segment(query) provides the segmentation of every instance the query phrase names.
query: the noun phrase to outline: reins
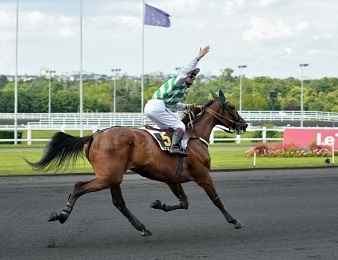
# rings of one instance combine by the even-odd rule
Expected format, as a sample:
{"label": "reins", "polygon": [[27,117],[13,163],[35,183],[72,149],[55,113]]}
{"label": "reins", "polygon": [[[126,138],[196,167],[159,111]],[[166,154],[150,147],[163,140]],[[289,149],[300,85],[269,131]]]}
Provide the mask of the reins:
{"label": "reins", "polygon": [[205,107],[203,106],[196,106],[198,107],[202,110],[196,115],[194,114],[192,110],[189,109],[188,113],[189,117],[189,123],[188,121],[187,125],[189,129],[193,129],[193,125],[196,120],[202,115],[205,109]]}
{"label": "reins", "polygon": [[205,112],[209,113],[210,114],[214,117],[221,122],[223,122],[230,130],[222,129],[227,132],[232,133],[233,128],[228,125],[225,121],[226,120],[231,123],[233,123],[237,124],[237,122],[226,117],[222,114],[220,114],[207,107],[203,106],[197,106],[202,110],[196,115],[194,114],[192,110],[190,110],[188,111],[189,121],[187,124],[187,125],[189,129],[193,129],[194,122]]}
{"label": "reins", "polygon": [[230,130],[222,129],[227,132],[232,133],[233,128],[231,127],[226,123],[225,122],[226,119],[228,122],[237,124],[237,122],[226,117],[222,114],[217,113],[209,108],[207,107],[205,107],[205,111],[212,115],[213,116],[218,120],[224,123]]}

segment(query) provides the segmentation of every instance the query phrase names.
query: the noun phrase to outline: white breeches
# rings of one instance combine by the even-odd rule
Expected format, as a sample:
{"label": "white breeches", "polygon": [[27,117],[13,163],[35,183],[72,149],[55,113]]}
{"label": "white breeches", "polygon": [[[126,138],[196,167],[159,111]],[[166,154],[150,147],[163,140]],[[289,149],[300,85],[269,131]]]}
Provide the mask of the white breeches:
{"label": "white breeches", "polygon": [[165,106],[164,101],[159,99],[150,99],[146,104],[144,108],[144,114],[160,128],[165,129],[170,128],[174,128],[175,130],[179,128],[184,132],[185,132],[185,126],[183,122]]}

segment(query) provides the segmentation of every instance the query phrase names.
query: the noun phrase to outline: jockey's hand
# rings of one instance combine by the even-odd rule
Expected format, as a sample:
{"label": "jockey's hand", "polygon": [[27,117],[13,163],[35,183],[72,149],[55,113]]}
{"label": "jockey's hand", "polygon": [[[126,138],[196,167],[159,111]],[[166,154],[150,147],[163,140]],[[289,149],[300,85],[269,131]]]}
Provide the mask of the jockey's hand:
{"label": "jockey's hand", "polygon": [[205,54],[209,52],[210,48],[210,46],[205,46],[207,47],[202,48],[204,49],[200,48],[199,53],[197,56],[198,59],[201,59]]}
{"label": "jockey's hand", "polygon": [[188,110],[192,110],[196,107],[198,106],[194,103],[192,104],[187,104],[187,108]]}

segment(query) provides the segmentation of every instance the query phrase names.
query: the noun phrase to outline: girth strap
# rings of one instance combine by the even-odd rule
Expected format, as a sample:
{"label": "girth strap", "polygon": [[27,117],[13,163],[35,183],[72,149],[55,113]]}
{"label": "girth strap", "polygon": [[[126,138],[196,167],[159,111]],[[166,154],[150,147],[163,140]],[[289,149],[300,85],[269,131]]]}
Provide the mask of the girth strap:
{"label": "girth strap", "polygon": [[182,168],[183,161],[183,157],[178,157],[179,160],[178,165],[173,181],[174,182],[176,181]]}

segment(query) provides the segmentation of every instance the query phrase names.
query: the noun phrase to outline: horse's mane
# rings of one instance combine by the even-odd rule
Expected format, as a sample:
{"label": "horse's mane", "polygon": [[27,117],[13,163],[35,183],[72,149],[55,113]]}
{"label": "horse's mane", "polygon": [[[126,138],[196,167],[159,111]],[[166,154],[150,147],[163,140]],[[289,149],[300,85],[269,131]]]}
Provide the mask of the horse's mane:
{"label": "horse's mane", "polygon": [[[207,107],[213,103],[214,99],[213,99],[211,100],[210,100],[205,104],[201,107],[202,106],[196,106],[190,111],[194,116],[194,117],[200,113],[202,112],[202,107]],[[186,125],[190,122],[189,111],[184,113],[185,114],[182,120],[181,121]]]}

